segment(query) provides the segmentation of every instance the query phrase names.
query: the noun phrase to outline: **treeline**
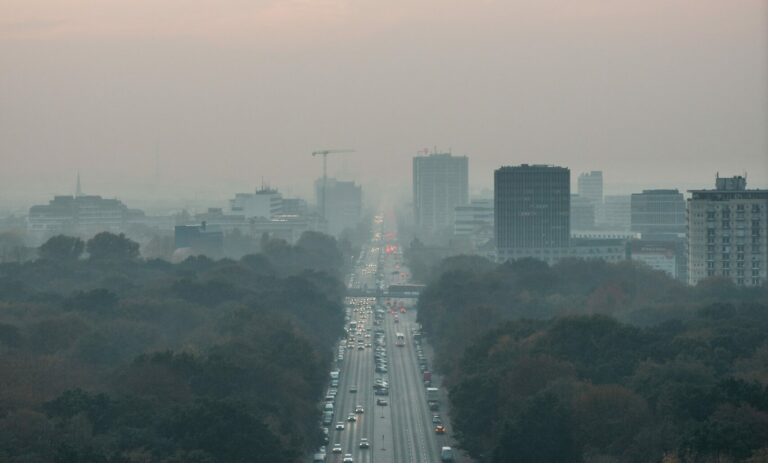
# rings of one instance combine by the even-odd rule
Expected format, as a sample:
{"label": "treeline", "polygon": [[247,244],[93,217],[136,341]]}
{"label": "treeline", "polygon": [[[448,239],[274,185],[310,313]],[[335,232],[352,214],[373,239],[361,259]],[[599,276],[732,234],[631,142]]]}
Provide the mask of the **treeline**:
{"label": "treeline", "polygon": [[768,288],[738,288],[726,280],[711,279],[691,289],[654,270],[628,262],[616,264],[578,260],[564,261],[551,267],[530,259],[497,265],[478,257],[450,257],[431,270],[432,279],[420,298],[418,318],[436,348],[437,366],[446,374],[456,435],[462,447],[481,462],[587,462],[591,463],[656,462],[768,462]]}
{"label": "treeline", "polygon": [[300,456],[319,443],[317,402],[321,396],[331,358],[332,346],[343,326],[341,271],[346,260],[333,238],[308,231],[294,246],[278,240],[265,240],[262,252],[238,260],[192,257],[179,264],[138,258],[138,245],[123,236],[103,233],[86,242],[70,237],[54,237],[40,248],[40,259],[32,262],[0,265],[0,462],[206,462],[300,461]]}

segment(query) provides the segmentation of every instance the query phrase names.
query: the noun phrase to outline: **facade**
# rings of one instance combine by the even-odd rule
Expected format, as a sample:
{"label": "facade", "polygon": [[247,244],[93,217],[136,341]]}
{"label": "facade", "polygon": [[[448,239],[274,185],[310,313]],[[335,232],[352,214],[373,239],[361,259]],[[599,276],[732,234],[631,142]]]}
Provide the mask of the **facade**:
{"label": "facade", "polygon": [[604,197],[603,212],[602,216],[598,218],[598,226],[605,229],[629,231],[631,228],[631,196],[627,195],[608,195]]}
{"label": "facade", "polygon": [[645,190],[641,193],[631,194],[631,230],[642,234],[644,239],[671,240],[684,237],[686,228],[686,213],[685,200],[682,193],[677,190],[661,189],[663,190]]}
{"label": "facade", "polygon": [[271,219],[274,216],[281,213],[283,200],[282,196],[277,190],[268,188],[263,188],[251,193],[240,193],[236,194],[235,198],[230,200],[230,211],[235,215],[243,215],[246,219],[259,218]]}
{"label": "facade", "polygon": [[595,227],[596,209],[596,205],[591,199],[578,195],[571,195],[570,205],[571,223],[571,230],[590,230]]}
{"label": "facade", "polygon": [[472,199],[468,205],[457,206],[455,209],[454,222],[454,236],[459,238],[466,239],[474,249],[493,240],[493,228],[494,212],[492,199]]}
{"label": "facade", "polygon": [[182,249],[187,249],[193,254],[202,254],[211,257],[220,257],[223,253],[224,233],[219,227],[210,227],[205,221],[198,225],[181,225],[175,227],[174,236],[175,247],[177,250]]}
{"label": "facade", "polygon": [[[325,219],[326,223],[325,230],[329,235],[338,236],[345,228],[352,228],[356,227],[362,216],[362,188],[353,181],[342,181],[332,178],[327,178],[325,205],[326,203]],[[317,204],[320,204],[322,200],[322,191],[323,179],[318,179],[315,184]]]}
{"label": "facade", "polygon": [[52,236],[59,234],[67,234],[79,236],[91,236],[104,231],[116,233],[123,232],[127,224],[144,216],[143,211],[130,209],[118,199],[108,199],[93,195],[83,195],[79,196],[57,196],[46,205],[35,205],[30,208],[27,223],[27,231],[34,244],[40,244]]}
{"label": "facade", "polygon": [[685,263],[681,261],[684,255],[681,251],[682,243],[667,241],[652,241],[638,239],[640,240],[633,240],[630,244],[630,258],[635,261],[643,262],[651,268],[665,272],[671,277],[677,279],[682,278],[682,270],[685,266]]}
{"label": "facade", "polygon": [[577,192],[578,196],[592,202],[594,209],[594,219],[595,223],[600,222],[604,216],[603,175],[602,171],[593,171],[580,174],[577,181]]}
{"label": "facade", "polygon": [[690,190],[691,196],[688,200],[687,217],[688,263],[688,282],[693,285],[708,277],[723,277],[728,278],[738,285],[753,286],[764,284],[768,278],[768,190],[746,189],[746,177],[721,178],[717,176],[715,190]]}
{"label": "facade", "polygon": [[445,230],[452,230],[455,207],[467,204],[469,199],[468,180],[468,158],[464,156],[453,156],[449,154],[432,154],[427,156],[418,156],[413,158],[413,203],[416,229],[422,237],[428,237]]}
{"label": "facade", "polygon": [[503,167],[494,171],[494,235],[499,259],[504,260],[530,254],[545,256],[566,251],[570,241],[570,172],[568,168],[542,165],[530,165],[524,164],[520,166]]}

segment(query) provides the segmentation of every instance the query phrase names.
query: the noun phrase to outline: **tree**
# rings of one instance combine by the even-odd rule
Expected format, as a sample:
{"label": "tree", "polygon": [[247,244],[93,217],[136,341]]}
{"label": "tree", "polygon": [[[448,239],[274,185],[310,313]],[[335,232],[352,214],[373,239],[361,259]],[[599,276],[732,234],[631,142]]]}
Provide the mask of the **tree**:
{"label": "tree", "polygon": [[51,238],[38,248],[39,257],[46,260],[61,261],[75,261],[79,259],[84,250],[84,242],[79,238],[62,235],[58,235]]}
{"label": "tree", "polygon": [[103,232],[96,235],[87,242],[86,248],[92,260],[132,260],[139,257],[139,244],[129,239],[123,234],[116,235],[108,232]]}

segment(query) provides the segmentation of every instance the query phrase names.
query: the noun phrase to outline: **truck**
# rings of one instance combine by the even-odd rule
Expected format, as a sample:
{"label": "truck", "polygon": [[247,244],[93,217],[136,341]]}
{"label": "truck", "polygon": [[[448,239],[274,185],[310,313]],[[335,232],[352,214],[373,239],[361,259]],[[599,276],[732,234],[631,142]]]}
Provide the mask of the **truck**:
{"label": "truck", "polygon": [[439,394],[439,389],[435,387],[426,387],[426,396],[428,405],[430,410],[434,411],[439,410],[440,405]]}
{"label": "truck", "polygon": [[441,461],[446,462],[452,462],[454,459],[453,452],[452,448],[448,446],[445,446],[441,448]]}

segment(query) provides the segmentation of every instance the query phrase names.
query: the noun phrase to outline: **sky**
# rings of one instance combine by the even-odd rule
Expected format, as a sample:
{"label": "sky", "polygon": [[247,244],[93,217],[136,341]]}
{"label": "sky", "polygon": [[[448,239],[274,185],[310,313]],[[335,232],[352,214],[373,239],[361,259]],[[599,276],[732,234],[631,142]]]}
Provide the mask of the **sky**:
{"label": "sky", "polygon": [[749,187],[768,187],[768,0],[37,0],[0,0],[0,204],[24,205],[49,199],[52,194],[73,194],[75,174],[80,171],[86,193],[140,200],[189,197],[220,200],[266,183],[290,195],[310,196],[312,180],[321,173],[321,162],[309,153],[320,148],[353,148],[356,153],[329,156],[329,174],[358,181],[368,189],[409,197],[411,158],[425,148],[449,151],[470,157],[470,183],[475,192],[491,187],[493,170],[505,164],[540,163],[570,167],[573,181],[581,171],[603,170],[607,193],[626,193],[652,187],[705,188],[713,186],[715,176],[747,173]]}

